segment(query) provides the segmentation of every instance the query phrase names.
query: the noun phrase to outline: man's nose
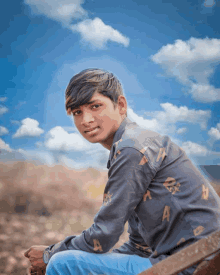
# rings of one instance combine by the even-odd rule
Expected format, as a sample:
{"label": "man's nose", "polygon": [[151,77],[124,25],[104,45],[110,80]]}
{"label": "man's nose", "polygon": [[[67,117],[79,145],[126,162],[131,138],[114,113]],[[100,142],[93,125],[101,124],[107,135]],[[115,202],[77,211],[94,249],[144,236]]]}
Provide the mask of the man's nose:
{"label": "man's nose", "polygon": [[93,115],[89,112],[84,112],[83,115],[82,124],[86,125],[94,121],[94,119]]}

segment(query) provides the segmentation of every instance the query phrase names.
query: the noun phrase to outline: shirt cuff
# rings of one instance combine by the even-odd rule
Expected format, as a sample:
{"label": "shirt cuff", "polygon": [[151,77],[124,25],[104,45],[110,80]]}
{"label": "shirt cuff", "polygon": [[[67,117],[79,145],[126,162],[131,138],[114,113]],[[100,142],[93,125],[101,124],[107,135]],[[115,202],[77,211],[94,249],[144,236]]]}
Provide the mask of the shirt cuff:
{"label": "shirt cuff", "polygon": [[52,245],[48,247],[44,250],[43,255],[43,260],[45,264],[48,264],[50,257],[51,248],[55,245]]}

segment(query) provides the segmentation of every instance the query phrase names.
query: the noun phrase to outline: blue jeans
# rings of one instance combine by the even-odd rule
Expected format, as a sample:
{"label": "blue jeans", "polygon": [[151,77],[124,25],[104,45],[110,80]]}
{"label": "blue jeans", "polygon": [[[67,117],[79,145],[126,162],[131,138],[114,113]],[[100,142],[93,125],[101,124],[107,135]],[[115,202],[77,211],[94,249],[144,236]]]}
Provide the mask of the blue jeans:
{"label": "blue jeans", "polygon": [[51,258],[47,266],[46,271],[46,275],[110,275],[136,275],[152,266],[150,260],[136,255],[129,255],[117,253],[112,253],[98,254],[86,252],[78,250],[69,250],[56,253]]}

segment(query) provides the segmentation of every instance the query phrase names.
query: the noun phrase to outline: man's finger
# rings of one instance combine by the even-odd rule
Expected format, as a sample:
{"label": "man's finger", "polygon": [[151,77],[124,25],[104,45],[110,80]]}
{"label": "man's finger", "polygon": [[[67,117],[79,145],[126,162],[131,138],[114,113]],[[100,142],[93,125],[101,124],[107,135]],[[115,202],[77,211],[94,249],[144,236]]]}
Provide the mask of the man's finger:
{"label": "man's finger", "polygon": [[37,270],[32,266],[29,268],[29,272],[28,275],[34,275],[38,274]]}
{"label": "man's finger", "polygon": [[31,273],[32,267],[29,267],[28,270],[28,274],[26,275],[31,275]]}
{"label": "man's finger", "polygon": [[30,248],[24,252],[24,256],[28,258],[29,257],[28,254],[30,252],[31,248]]}
{"label": "man's finger", "polygon": [[29,268],[29,272],[28,275],[45,275],[45,273],[46,269],[44,269],[36,268],[32,266]]}

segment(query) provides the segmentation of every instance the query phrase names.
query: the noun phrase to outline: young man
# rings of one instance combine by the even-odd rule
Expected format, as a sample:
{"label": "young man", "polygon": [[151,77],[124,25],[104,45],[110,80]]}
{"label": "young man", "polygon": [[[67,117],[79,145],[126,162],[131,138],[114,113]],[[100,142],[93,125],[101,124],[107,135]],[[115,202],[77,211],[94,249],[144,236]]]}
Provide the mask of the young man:
{"label": "young man", "polygon": [[[75,124],[81,135],[91,143],[100,143],[110,151],[109,159],[107,165],[108,171],[108,181],[105,188],[102,206],[94,219],[93,225],[78,236],[70,236],[59,243],[48,247],[42,246],[34,246],[26,251],[25,256],[30,258],[34,271],[38,267],[43,269],[47,266],[47,275],[64,274],[137,274],[178,251],[219,229],[220,225],[220,201],[218,196],[211,186],[190,161],[182,149],[172,142],[168,136],[162,136],[155,132],[141,128],[126,117],[127,109],[126,99],[123,95],[121,84],[113,74],[99,69],[89,69],[81,72],[72,78],[66,90],[66,112],[73,115]],[[129,241],[111,253],[107,253],[117,242],[124,229],[124,225],[128,221],[129,227]],[[185,275],[193,274],[196,265],[178,274]]]}

